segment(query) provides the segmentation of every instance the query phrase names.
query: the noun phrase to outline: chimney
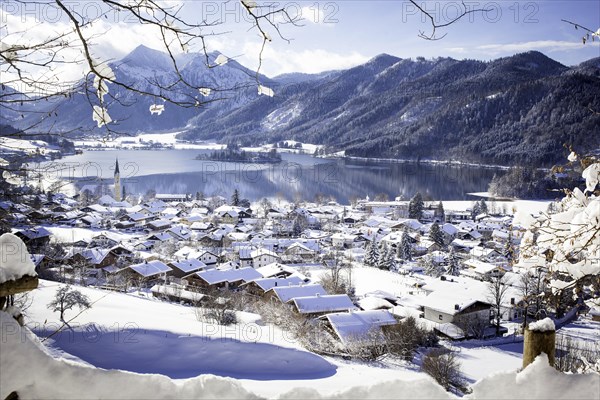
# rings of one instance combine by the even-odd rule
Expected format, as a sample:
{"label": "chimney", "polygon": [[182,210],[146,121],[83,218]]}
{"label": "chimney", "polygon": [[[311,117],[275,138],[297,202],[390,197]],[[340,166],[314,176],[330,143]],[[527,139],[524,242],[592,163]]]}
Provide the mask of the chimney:
{"label": "chimney", "polygon": [[454,308],[456,311],[460,311],[460,306],[459,304],[455,304]]}

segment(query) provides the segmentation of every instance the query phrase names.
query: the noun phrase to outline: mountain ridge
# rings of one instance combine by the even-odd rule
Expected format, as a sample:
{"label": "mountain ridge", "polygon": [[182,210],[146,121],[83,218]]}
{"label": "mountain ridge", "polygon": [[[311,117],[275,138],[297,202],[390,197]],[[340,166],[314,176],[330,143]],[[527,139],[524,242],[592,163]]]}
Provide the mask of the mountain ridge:
{"label": "mountain ridge", "polygon": [[[259,75],[258,82],[275,90],[275,97],[259,96],[255,73],[232,59],[225,65],[209,68],[203,53],[177,55],[181,74],[193,84],[214,88],[228,86],[231,90],[217,93],[225,99],[196,108],[178,108],[166,103],[162,116],[149,116],[148,108],[157,99],[109,88],[119,100],[108,107],[117,127],[130,133],[185,129],[179,138],[192,141],[211,140],[253,145],[289,139],[326,145],[330,151],[345,151],[349,155],[365,157],[453,159],[507,165],[530,163],[539,166],[551,164],[561,157],[563,143],[589,148],[600,148],[600,117],[588,110],[600,110],[600,95],[594,90],[600,83],[600,58],[589,60],[572,67],[566,67],[536,50],[488,61],[458,60],[448,57],[404,59],[383,53],[360,65],[344,70],[310,74],[286,74],[273,78]],[[164,83],[176,78],[169,55],[140,45],[113,66],[118,78],[135,87],[152,92],[151,79]],[[88,102],[81,96],[74,96],[59,103],[57,115],[44,123],[64,132],[83,126],[93,134],[101,134],[92,121]],[[204,100],[199,94],[182,85],[175,88],[174,94]],[[214,52],[208,55],[211,64],[220,53]]]}

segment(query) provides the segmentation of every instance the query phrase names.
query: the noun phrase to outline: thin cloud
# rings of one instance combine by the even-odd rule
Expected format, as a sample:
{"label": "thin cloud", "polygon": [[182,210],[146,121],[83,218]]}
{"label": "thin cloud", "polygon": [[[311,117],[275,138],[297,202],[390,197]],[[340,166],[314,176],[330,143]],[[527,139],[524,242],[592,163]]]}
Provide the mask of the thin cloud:
{"label": "thin cloud", "polygon": [[[584,45],[578,42],[551,40],[543,40],[541,41],[536,41],[501,44],[489,44],[476,46],[472,48],[458,47],[448,48],[447,50],[452,53],[463,54],[470,52],[477,52],[492,55],[496,55],[536,50],[548,52],[571,50],[578,50],[585,49]],[[590,42],[589,45],[595,45],[595,43]]]}

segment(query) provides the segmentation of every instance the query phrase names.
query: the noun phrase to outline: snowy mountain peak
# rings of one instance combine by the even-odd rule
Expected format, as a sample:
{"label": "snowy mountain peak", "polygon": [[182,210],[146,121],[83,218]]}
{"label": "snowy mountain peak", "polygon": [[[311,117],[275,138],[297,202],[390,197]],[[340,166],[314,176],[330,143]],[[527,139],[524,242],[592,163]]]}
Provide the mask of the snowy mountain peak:
{"label": "snowy mountain peak", "polygon": [[173,70],[172,62],[166,53],[148,47],[143,45],[140,45],[122,59],[120,63],[129,67],[136,68],[140,68],[156,70],[170,71]]}

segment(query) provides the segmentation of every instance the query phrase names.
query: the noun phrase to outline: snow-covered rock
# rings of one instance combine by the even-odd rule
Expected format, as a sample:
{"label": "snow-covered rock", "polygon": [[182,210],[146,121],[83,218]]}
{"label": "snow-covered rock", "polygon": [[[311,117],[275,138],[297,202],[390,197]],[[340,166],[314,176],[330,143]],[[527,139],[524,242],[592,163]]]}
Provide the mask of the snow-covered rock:
{"label": "snow-covered rock", "polygon": [[20,238],[11,233],[5,233],[0,238],[0,283],[19,279],[26,275],[33,276],[37,276],[34,265],[27,250],[26,246]]}

